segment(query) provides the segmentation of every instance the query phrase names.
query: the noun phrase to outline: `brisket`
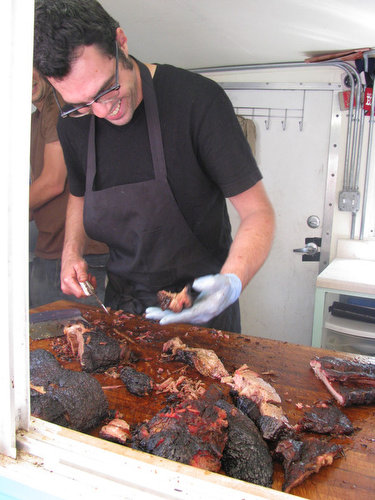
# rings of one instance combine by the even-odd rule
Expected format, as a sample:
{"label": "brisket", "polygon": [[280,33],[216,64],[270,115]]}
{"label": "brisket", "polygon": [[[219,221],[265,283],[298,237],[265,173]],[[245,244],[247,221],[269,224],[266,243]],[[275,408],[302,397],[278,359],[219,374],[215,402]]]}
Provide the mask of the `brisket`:
{"label": "brisket", "polygon": [[190,348],[183,343],[178,336],[166,342],[163,346],[163,355],[173,360],[182,362],[195,367],[198,372],[205,376],[218,379],[228,376],[228,373],[220,360],[214,351],[201,348]]}
{"label": "brisket", "polygon": [[[259,428],[264,439],[271,441],[276,441],[283,437],[292,436],[294,432],[287,418],[282,409],[278,404],[281,403],[280,397],[274,388],[246,365],[243,365],[234,372],[233,376],[223,377],[220,382],[228,384],[232,387],[231,393],[236,405],[241,408],[244,413],[256,423]],[[257,406],[258,412],[254,409],[254,404]]]}
{"label": "brisket", "polygon": [[30,352],[31,411],[32,415],[66,427],[81,431],[90,429],[99,424],[101,420],[108,415],[108,403],[99,382],[87,373],[77,372],[65,369],[59,364],[52,354],[42,349],[38,349]]}
{"label": "brisket", "polygon": [[146,374],[138,371],[133,368],[126,366],[121,370],[120,377],[129,392],[135,395],[139,396],[143,396],[150,395],[153,389],[153,382],[151,378]]}
{"label": "brisket", "polygon": [[306,432],[314,432],[322,434],[350,434],[354,431],[352,424],[348,418],[340,409],[332,405],[325,407],[314,407],[310,410],[304,413],[304,415],[297,425],[297,432],[305,431]]}
{"label": "brisket", "polygon": [[221,467],[221,458],[227,438],[227,421],[225,411],[214,404],[213,400],[217,401],[219,394],[217,393],[212,398],[212,392],[208,390],[203,398],[195,400],[186,400],[174,406],[167,406],[156,414],[151,420],[138,426],[132,436],[132,447],[156,455],[172,460],[211,471],[218,472]]}
{"label": "brisket", "polygon": [[181,291],[177,293],[172,292],[164,290],[159,291],[157,294],[157,298],[160,306],[162,310],[168,309],[176,313],[181,312],[185,308],[189,308],[192,306],[194,298],[192,292],[191,284],[187,284]]}
{"label": "brisket", "polygon": [[362,405],[367,405],[375,402],[375,364],[371,363],[363,363],[355,361],[327,356],[322,357],[318,357],[310,361],[310,365],[316,375],[325,385],[330,392],[341,406]]}
{"label": "brisket", "polygon": [[64,332],[71,347],[74,356],[78,357],[83,371],[90,372],[101,372],[112,366],[119,364],[129,353],[128,348],[126,344],[121,344],[116,340],[110,337],[104,332],[97,327],[95,330],[86,326],[80,322],[64,327]]}
{"label": "brisket", "polygon": [[321,440],[311,438],[303,441],[299,441],[291,439],[282,440],[278,444],[275,451],[275,457],[282,462],[285,476],[282,488],[284,492],[289,492],[295,487],[303,482],[310,475],[319,471],[324,466],[331,465],[334,459],[342,456],[342,447],[339,445],[331,444]]}
{"label": "brisket", "polygon": [[130,425],[124,420],[119,418],[115,418],[109,422],[109,423],[102,427],[99,433],[99,437],[111,441],[121,444],[125,444],[128,439],[131,438]]}
{"label": "brisket", "polygon": [[273,470],[272,459],[267,446],[255,424],[237,408],[224,400],[220,400],[215,404],[225,411],[228,419],[228,439],[223,452],[223,456],[221,461],[224,472],[231,477],[268,487],[272,486],[272,480]]}

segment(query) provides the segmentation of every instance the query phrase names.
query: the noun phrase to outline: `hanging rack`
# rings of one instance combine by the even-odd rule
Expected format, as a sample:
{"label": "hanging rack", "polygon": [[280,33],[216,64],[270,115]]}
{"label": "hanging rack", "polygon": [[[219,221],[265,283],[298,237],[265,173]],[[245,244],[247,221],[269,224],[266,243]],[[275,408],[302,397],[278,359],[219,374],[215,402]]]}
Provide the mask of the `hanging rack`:
{"label": "hanging rack", "polygon": [[[349,63],[336,58],[332,60],[312,63],[296,62],[239,65],[235,65],[219,67],[211,67],[192,69],[192,71],[200,73],[205,72],[219,72],[251,70],[274,69],[297,68],[307,67],[314,68],[318,66],[325,67],[333,66],[345,71],[349,79],[350,99],[344,169],[344,176],[342,194],[346,195],[355,194],[359,194],[357,187],[351,183],[359,177],[359,169],[361,154],[362,136],[361,121],[361,99],[363,91],[360,81],[360,76],[357,70]],[[352,220],[350,237],[354,240],[356,217],[356,211],[352,210]],[[375,51],[371,50],[364,54],[364,60],[366,65],[368,65],[368,57],[374,56]],[[370,134],[372,137],[372,132],[374,120],[370,115]],[[366,212],[366,206],[363,205],[361,217],[363,222]],[[359,238],[364,238],[362,233]]]}
{"label": "hanging rack", "polygon": [[235,106],[234,109],[236,114],[244,117],[245,118],[265,118],[264,122],[266,130],[270,129],[272,120],[280,120],[282,126],[282,130],[285,130],[288,121],[298,119],[299,128],[302,132],[303,127],[304,111],[304,103],[302,108],[287,108],[265,107],[243,106]]}

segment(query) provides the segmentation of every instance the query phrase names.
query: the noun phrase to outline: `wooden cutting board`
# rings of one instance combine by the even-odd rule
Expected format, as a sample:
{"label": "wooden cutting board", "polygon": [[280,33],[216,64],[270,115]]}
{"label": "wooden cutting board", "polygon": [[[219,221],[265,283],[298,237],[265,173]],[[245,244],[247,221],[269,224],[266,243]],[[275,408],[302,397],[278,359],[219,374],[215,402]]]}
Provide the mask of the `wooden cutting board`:
{"label": "wooden cutting board", "polygon": [[[356,356],[277,341],[195,327],[191,325],[175,325],[161,326],[138,317],[130,317],[115,326],[119,334],[117,338],[130,338],[129,347],[141,357],[136,369],[148,373],[157,384],[169,377],[177,379],[181,373],[194,380],[201,379],[207,386],[215,381],[198,375],[195,369],[176,362],[166,362],[161,357],[162,346],[165,341],[177,336],[189,347],[200,347],[214,350],[230,373],[245,363],[275,387],[282,400],[282,406],[291,424],[297,423],[306,409],[316,401],[330,399],[330,395],[322,383],[314,375],[308,363],[315,356],[332,355],[350,357]],[[333,441],[344,445],[345,457],[335,460],[334,464],[309,477],[303,484],[293,489],[291,493],[308,499],[343,500],[375,498],[375,405],[367,407],[354,407],[342,409],[356,428],[354,435]],[[165,406],[167,394],[156,394],[143,398],[130,394],[120,380],[106,374],[94,374],[101,384],[109,402],[110,408],[121,412],[128,424],[135,424],[151,418],[158,410]],[[79,362],[67,356],[65,338],[31,341],[30,349],[43,348],[53,353],[66,368],[80,370]],[[108,326],[107,316],[96,308],[66,301],[60,301],[30,311],[78,307],[89,320],[102,322]],[[280,464],[275,464],[273,489],[282,490],[283,472]],[[95,429],[91,434],[98,436],[99,429]],[[117,317],[111,315],[110,323]],[[301,403],[303,407],[299,409],[296,403]]]}

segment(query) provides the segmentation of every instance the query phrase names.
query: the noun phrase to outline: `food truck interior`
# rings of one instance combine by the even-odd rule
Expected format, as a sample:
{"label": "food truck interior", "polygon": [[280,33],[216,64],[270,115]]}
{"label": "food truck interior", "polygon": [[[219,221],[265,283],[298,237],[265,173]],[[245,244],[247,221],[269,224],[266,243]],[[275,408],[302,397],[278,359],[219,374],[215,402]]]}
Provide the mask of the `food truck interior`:
{"label": "food truck interior", "polygon": [[[142,352],[141,368],[154,374],[154,384],[160,384],[177,370],[208,388],[210,376],[197,377],[195,368],[159,356],[164,343],[178,335],[186,347],[214,350],[224,364],[228,377],[245,364],[276,389],[284,412],[294,430],[307,409],[333,396],[320,378],[323,368],[310,362],[328,355],[362,362],[366,367],[366,380],[374,378],[375,357],[375,153],[373,148],[375,51],[375,6],[372,0],[260,1],[206,0],[202,1],[100,0],[101,5],[121,24],[128,38],[129,52],[141,61],[170,64],[200,74],[217,82],[227,93],[263,174],[263,181],[275,211],[276,231],[269,257],[240,297],[242,335],[218,331],[198,332],[178,324],[161,329],[141,318],[118,318],[118,330],[130,349]],[[2,406],[0,432],[0,498],[208,498],[286,498],[290,495],[309,499],[364,498],[375,490],[375,469],[374,402],[346,407],[347,398],[337,404],[357,429],[349,437],[336,439],[342,454],[333,463],[286,493],[282,464],[276,462],[270,487],[210,471],[99,438],[99,427],[86,433],[30,415],[30,351],[41,348],[54,352],[61,362],[62,351],[57,350],[56,340],[30,340],[29,267],[33,259],[35,227],[28,219],[30,120],[34,3],[27,0],[5,0],[2,36],[4,73],[1,84],[3,98],[2,161],[4,174],[1,188],[3,252],[2,284],[3,338],[0,368]],[[134,395],[126,396],[123,382],[102,373],[97,376],[111,411],[119,410],[126,421],[126,406],[133,405],[128,418],[131,425],[151,419],[165,402],[165,393],[159,392],[150,403]],[[96,308],[76,303],[72,301],[30,312],[78,308],[87,319],[101,323],[104,315]],[[233,234],[239,226],[239,217],[228,202]],[[71,366],[65,359],[62,366],[81,372],[77,358]],[[150,346],[146,335],[159,339]]]}

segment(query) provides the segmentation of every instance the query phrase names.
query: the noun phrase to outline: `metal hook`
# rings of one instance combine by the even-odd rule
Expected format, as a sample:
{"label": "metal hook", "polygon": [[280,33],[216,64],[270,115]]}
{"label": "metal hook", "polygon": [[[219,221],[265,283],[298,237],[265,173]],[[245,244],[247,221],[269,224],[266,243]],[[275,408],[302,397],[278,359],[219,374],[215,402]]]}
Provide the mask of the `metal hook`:
{"label": "metal hook", "polygon": [[269,129],[270,125],[271,114],[271,110],[269,107],[268,112],[268,117],[266,121],[265,119],[265,126],[267,130]]}
{"label": "metal hook", "polygon": [[282,128],[284,132],[286,130],[287,116],[287,109],[285,109],[284,121],[283,119],[282,122]]}

